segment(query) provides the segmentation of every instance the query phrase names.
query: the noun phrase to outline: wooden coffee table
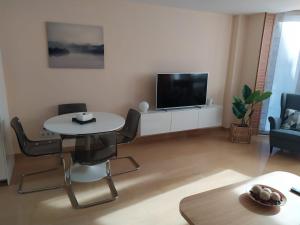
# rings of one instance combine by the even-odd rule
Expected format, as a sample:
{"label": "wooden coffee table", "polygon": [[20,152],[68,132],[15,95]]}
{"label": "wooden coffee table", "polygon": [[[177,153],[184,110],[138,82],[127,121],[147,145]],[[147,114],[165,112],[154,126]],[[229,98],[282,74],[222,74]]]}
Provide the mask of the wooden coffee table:
{"label": "wooden coffee table", "polygon": [[[300,176],[286,172],[273,172],[242,183],[236,184],[198,194],[184,198],[180,203],[180,211],[182,215],[190,225],[300,225],[300,197],[290,192],[290,188],[293,186],[300,186]],[[264,184],[272,187],[282,192],[286,196],[287,200],[286,204],[281,207],[272,207],[262,206],[250,199],[246,193],[255,184]]]}

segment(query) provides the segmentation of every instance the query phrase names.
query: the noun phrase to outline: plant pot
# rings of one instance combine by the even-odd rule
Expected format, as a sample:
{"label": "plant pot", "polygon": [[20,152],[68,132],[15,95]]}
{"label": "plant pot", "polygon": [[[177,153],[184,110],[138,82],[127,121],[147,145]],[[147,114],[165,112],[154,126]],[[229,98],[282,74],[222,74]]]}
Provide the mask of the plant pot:
{"label": "plant pot", "polygon": [[248,143],[248,145],[251,141],[252,129],[248,126],[244,127],[239,125],[240,124],[233,124],[235,123],[231,124],[230,133],[230,138],[233,143]]}

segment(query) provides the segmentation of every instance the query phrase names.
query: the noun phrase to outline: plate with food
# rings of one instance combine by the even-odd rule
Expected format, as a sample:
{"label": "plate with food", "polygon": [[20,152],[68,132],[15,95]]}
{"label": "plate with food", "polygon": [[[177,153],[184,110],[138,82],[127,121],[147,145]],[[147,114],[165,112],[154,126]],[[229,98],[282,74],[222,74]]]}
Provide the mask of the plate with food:
{"label": "plate with food", "polygon": [[267,206],[284,206],[287,200],[284,194],[279,191],[276,189],[269,186],[260,184],[255,184],[248,193],[250,198],[254,201],[262,205]]}

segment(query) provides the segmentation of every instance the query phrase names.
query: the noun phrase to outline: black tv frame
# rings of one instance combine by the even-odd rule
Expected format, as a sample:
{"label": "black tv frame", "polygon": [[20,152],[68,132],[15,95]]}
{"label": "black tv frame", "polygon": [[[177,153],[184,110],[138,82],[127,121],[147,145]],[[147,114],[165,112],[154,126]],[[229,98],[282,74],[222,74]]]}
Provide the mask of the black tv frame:
{"label": "black tv frame", "polygon": [[192,105],[184,106],[172,107],[168,107],[158,108],[157,105],[157,98],[158,98],[157,94],[158,80],[158,76],[161,75],[168,75],[185,74],[203,74],[207,75],[206,92],[206,100],[207,98],[207,91],[208,87],[209,73],[207,72],[178,72],[174,73],[157,73],[156,76],[156,87],[155,85],[156,91],[155,104],[156,110],[169,110],[176,109],[193,108],[200,108],[206,104],[207,103],[200,105]]}

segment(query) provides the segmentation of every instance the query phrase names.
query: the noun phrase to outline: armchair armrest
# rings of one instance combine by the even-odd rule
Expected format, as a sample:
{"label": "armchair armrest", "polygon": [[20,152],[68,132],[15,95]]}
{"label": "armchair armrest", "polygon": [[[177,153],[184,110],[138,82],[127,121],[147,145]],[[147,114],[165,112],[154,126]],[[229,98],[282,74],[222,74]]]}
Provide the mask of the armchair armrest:
{"label": "armchair armrest", "polygon": [[270,128],[271,130],[275,129],[279,129],[281,125],[281,118],[279,118],[269,117],[268,119],[270,123]]}

